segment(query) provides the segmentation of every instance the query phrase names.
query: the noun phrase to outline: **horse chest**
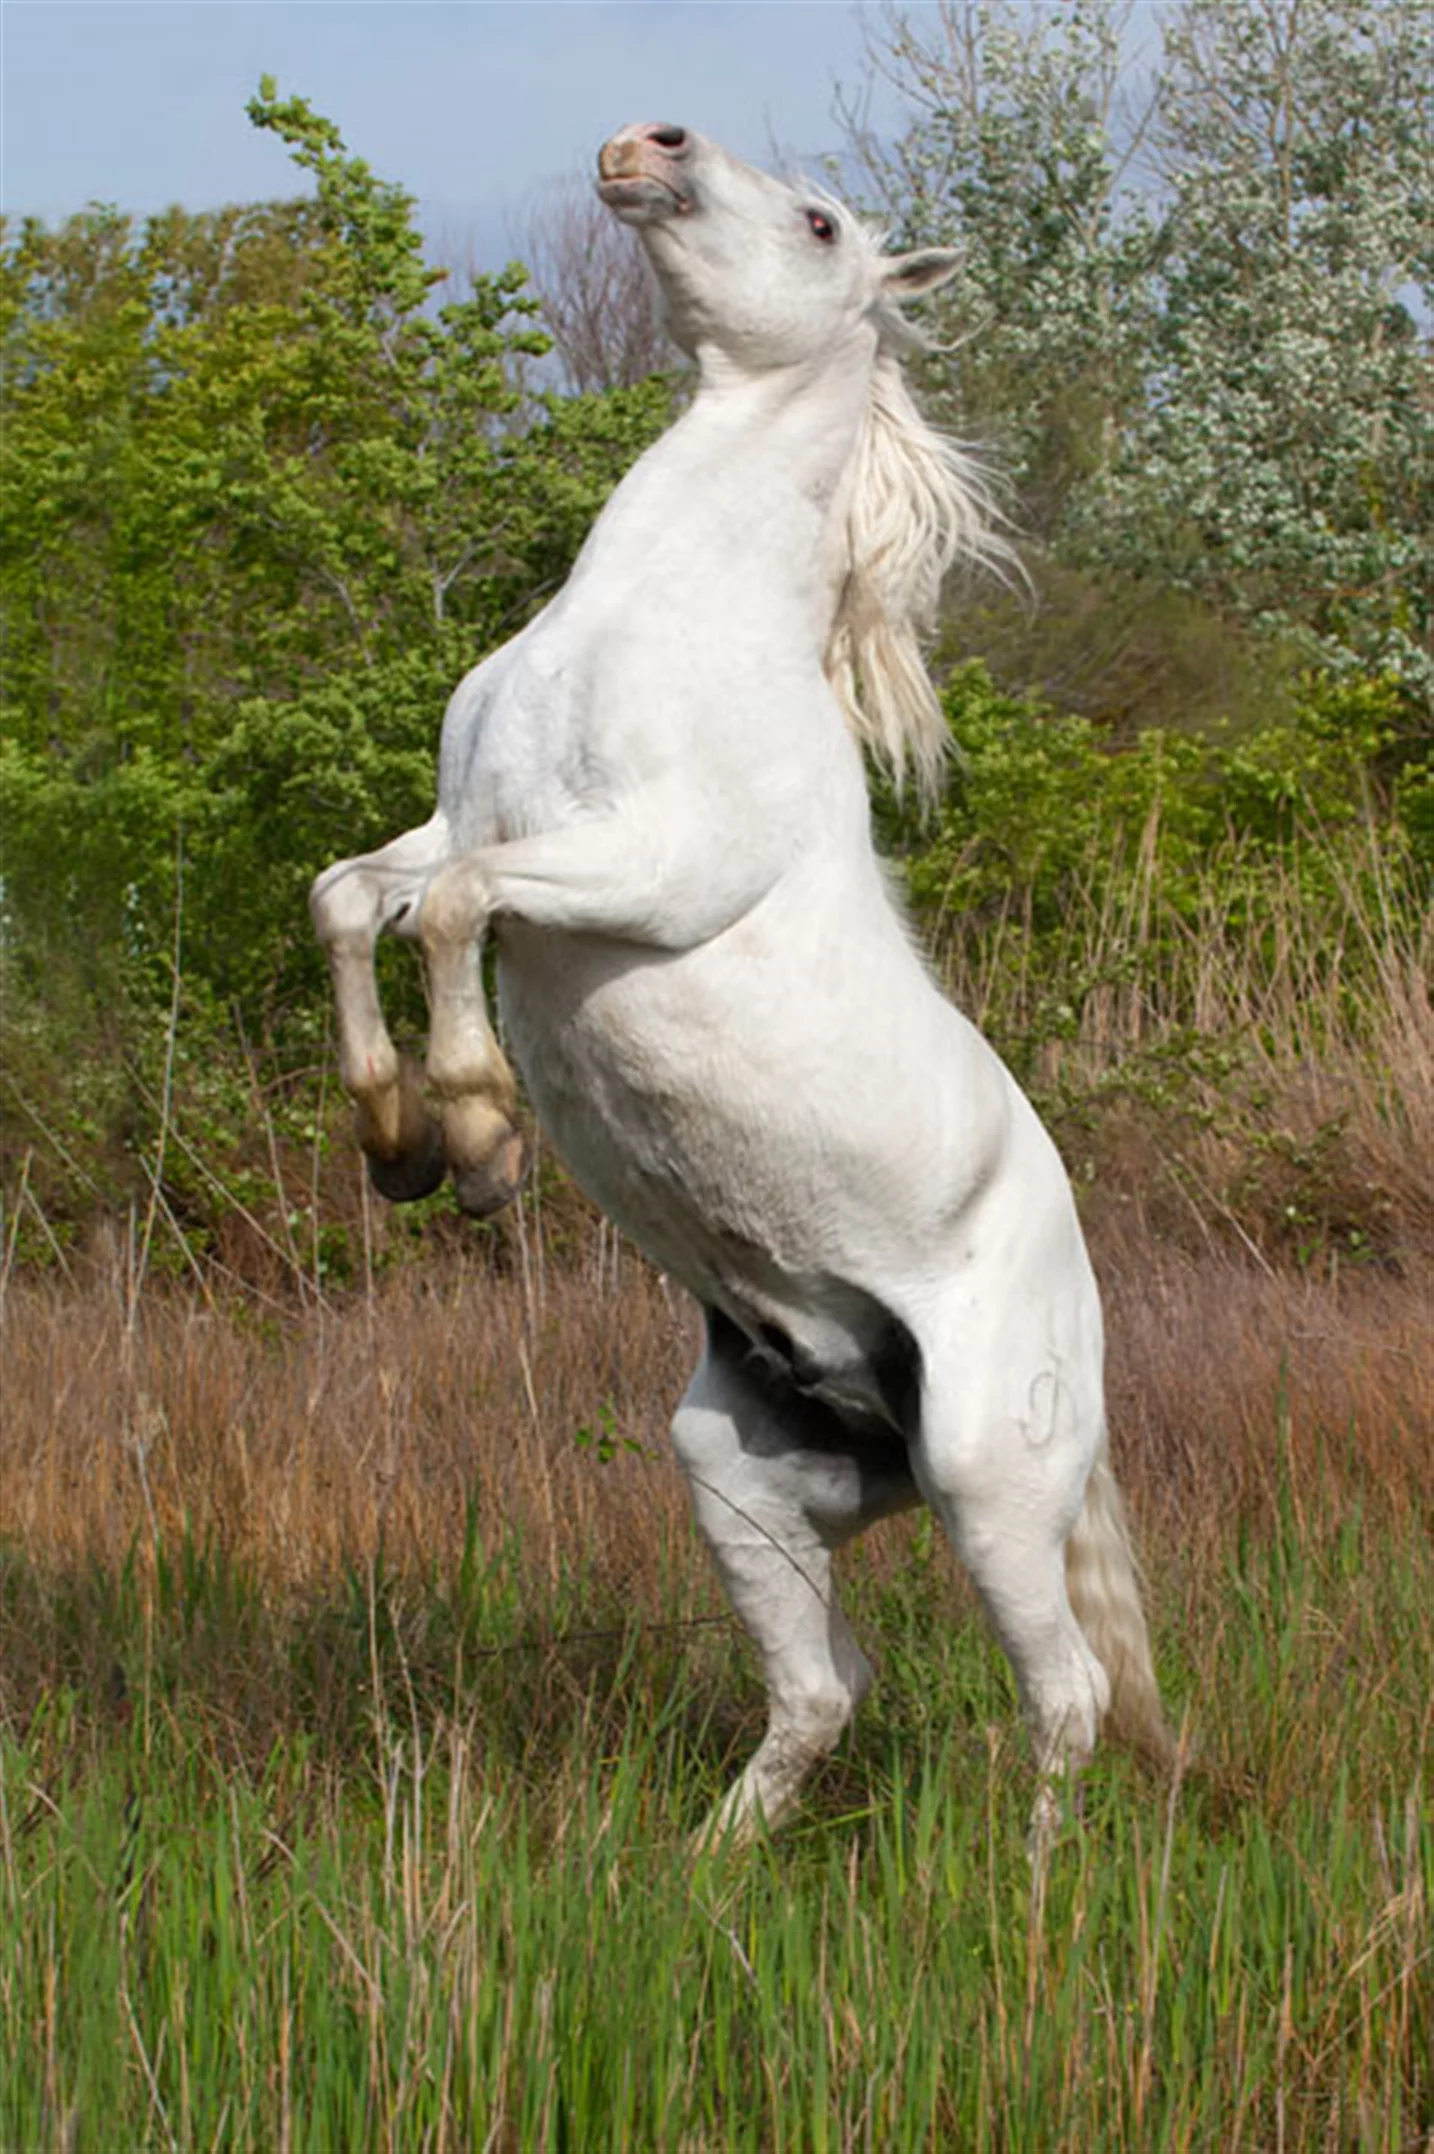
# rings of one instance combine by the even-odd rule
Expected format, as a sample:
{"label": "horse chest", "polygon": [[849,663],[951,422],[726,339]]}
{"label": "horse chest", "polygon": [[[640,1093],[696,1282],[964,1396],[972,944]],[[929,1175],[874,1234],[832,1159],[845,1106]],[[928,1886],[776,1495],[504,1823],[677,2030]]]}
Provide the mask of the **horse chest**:
{"label": "horse chest", "polygon": [[732,1014],[695,989],[690,966],[641,957],[615,946],[563,944],[505,928],[500,961],[502,1004],[509,1036],[540,1121],[585,1189],[654,1260],[702,1294],[715,1278],[741,1273],[749,1250],[788,1251],[800,1263],[811,1221],[790,1176],[790,1145],[782,1145],[780,1105]]}

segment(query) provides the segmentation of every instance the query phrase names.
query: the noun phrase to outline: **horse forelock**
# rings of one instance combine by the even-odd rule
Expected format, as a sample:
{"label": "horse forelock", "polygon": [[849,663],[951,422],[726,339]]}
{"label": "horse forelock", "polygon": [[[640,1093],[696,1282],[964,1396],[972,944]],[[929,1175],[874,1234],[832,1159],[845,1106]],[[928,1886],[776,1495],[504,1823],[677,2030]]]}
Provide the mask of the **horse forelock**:
{"label": "horse forelock", "polygon": [[[912,397],[891,339],[884,338],[871,376],[866,409],[853,458],[846,519],[846,571],[826,653],[826,670],[854,735],[890,770],[899,788],[910,771],[923,798],[934,799],[941,787],[950,740],[945,716],[924,662],[923,643],[936,629],[943,579],[957,565],[1003,567],[1014,561],[986,473],[974,452],[927,422]],[[920,336],[898,315],[908,346]]]}

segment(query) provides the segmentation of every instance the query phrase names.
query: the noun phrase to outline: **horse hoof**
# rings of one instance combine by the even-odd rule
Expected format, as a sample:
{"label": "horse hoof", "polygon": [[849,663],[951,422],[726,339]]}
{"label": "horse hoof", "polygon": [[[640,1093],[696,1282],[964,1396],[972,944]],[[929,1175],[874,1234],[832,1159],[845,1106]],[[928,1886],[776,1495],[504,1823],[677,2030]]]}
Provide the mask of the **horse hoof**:
{"label": "horse hoof", "polygon": [[518,1194],[527,1170],[527,1148],[520,1133],[511,1129],[484,1161],[453,1168],[453,1184],[458,1207],[467,1215],[476,1219],[487,1218],[504,1208]]}
{"label": "horse hoof", "polygon": [[442,1185],[446,1170],[446,1161],[440,1127],[435,1120],[429,1120],[418,1145],[391,1158],[368,1157],[369,1179],[376,1192],[390,1203],[407,1203],[431,1195]]}

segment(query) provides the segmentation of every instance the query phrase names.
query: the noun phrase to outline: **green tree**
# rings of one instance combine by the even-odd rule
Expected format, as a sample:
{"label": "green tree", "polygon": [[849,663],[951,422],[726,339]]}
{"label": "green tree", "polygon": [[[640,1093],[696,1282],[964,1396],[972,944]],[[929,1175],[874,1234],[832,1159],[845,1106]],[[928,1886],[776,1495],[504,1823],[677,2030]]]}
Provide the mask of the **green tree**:
{"label": "green tree", "polygon": [[[575,400],[535,392],[530,363],[547,347],[519,266],[457,284],[426,264],[411,197],[349,153],[333,123],[264,82],[249,110],[313,181],[305,198],[137,220],[95,205],[50,231],[34,220],[0,229],[0,600],[5,648],[0,737],[0,1144],[25,1147],[42,1123],[61,1138],[45,1200],[63,1211],[77,1200],[69,1160],[83,1160],[90,1190],[130,1190],[161,1091],[176,947],[184,984],[177,1068],[221,1152],[220,1109],[243,1158],[252,1099],[229,1018],[271,1045],[280,1068],[311,1063],[327,1012],[326,979],[308,924],[305,887],[324,862],[379,842],[429,812],[440,714],[456,679],[560,585],[587,528],[620,473],[667,422],[666,382]],[[422,1014],[418,974],[401,971],[410,1017]]]}
{"label": "green tree", "polygon": [[1113,0],[1078,0],[1069,8],[1029,10],[1014,0],[944,0],[916,17],[889,6],[873,46],[873,63],[910,100],[911,122],[893,146],[881,142],[847,116],[867,181],[902,245],[954,244],[963,260],[940,305],[939,357],[930,370],[931,389],[997,450],[1019,500],[1022,529],[1040,540],[1058,536],[1074,490],[1103,490],[1144,392],[1156,300],[1152,274],[1164,239],[1158,209],[1133,182],[1150,111],[1128,95],[1122,41],[1131,7]]}
{"label": "green tree", "polygon": [[1430,85],[1434,80],[1434,32],[1427,8],[1412,0],[1264,0],[1257,8],[1219,0],[1187,0],[1168,28],[1157,137],[1169,200],[1169,235],[1150,395],[1122,472],[1120,513],[1101,540],[1131,558],[1153,550],[1169,577],[1307,640],[1313,656],[1429,685],[1426,556],[1431,498],[1426,326],[1431,302]]}
{"label": "green tree", "polygon": [[[249,111],[314,179],[313,199],[192,215],[176,208],[144,224],[96,207],[51,232],[32,222],[6,234],[0,257],[4,402],[3,571],[7,833],[6,885],[13,939],[37,907],[73,911],[96,946],[123,945],[137,916],[165,910],[181,821],[191,866],[187,901],[209,928],[191,947],[225,992],[305,979],[302,886],[325,857],[376,840],[422,812],[443,703],[457,677],[560,582],[588,523],[619,473],[666,419],[665,385],[569,402],[530,393],[524,364],[547,348],[517,264],[442,304],[407,194],[348,153],[333,123],[264,82]],[[80,865],[87,834],[114,824],[100,796],[108,785],[124,792],[128,841]]]}
{"label": "green tree", "polygon": [[848,116],[879,204],[905,238],[958,243],[966,259],[945,298],[933,378],[1009,465],[1022,529],[1068,564],[1163,584],[1278,634],[1317,663],[1396,676],[1414,698],[1428,686],[1426,583],[1419,568],[1429,524],[1429,403],[1421,388],[1430,310],[1430,104],[1434,34],[1418,0],[1183,0],[1167,21],[1162,57],[1135,51],[1131,8],[1102,0],[1028,10],[1011,0],[945,0],[914,18],[889,8],[874,43],[874,63],[910,98],[911,124],[893,149],[874,141]]}

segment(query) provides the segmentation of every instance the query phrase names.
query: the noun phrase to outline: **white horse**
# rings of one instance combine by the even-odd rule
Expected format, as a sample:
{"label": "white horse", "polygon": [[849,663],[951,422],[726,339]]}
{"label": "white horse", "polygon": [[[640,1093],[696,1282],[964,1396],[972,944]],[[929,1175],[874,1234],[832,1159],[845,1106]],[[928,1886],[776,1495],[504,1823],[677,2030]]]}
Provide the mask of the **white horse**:
{"label": "white horse", "polygon": [[[640,235],[660,283],[672,334],[697,363],[693,403],[616,488],[559,596],[458,686],[443,723],[436,812],[426,825],[318,877],[311,905],[336,988],[340,1067],[377,1187],[396,1198],[428,1191],[451,1169],[461,1205],[481,1214],[510,1198],[522,1171],[513,1081],[486,1012],[480,947],[493,932],[506,1033],[541,1121],[595,1202],[705,1306],[706,1350],[672,1426],[700,1528],[763,1661],[771,1709],[766,1735],[707,1828],[739,1839],[788,1812],[805,1774],[839,1739],[872,1675],[832,1592],[832,1551],[872,1520],[923,1498],[948,1533],[1014,1666],[1042,1777],[1038,1819],[1054,1812],[1053,1777],[1085,1760],[1108,1710],[1146,1747],[1167,1747],[1137,1582],[1105,1443],[1101,1310],[1066,1177],[1053,1145],[1002,1063],[931,982],[873,851],[861,745],[934,783],[946,731],[915,642],[951,561],[1000,550],[973,466],[920,419],[898,364],[913,338],[900,309],[950,276],[956,258],[940,249],[893,257],[837,202],[774,182],[684,128],[634,124],[601,150],[599,194]],[[373,940],[387,928],[421,943],[432,1012],[426,1083],[395,1054],[376,998]]]}

